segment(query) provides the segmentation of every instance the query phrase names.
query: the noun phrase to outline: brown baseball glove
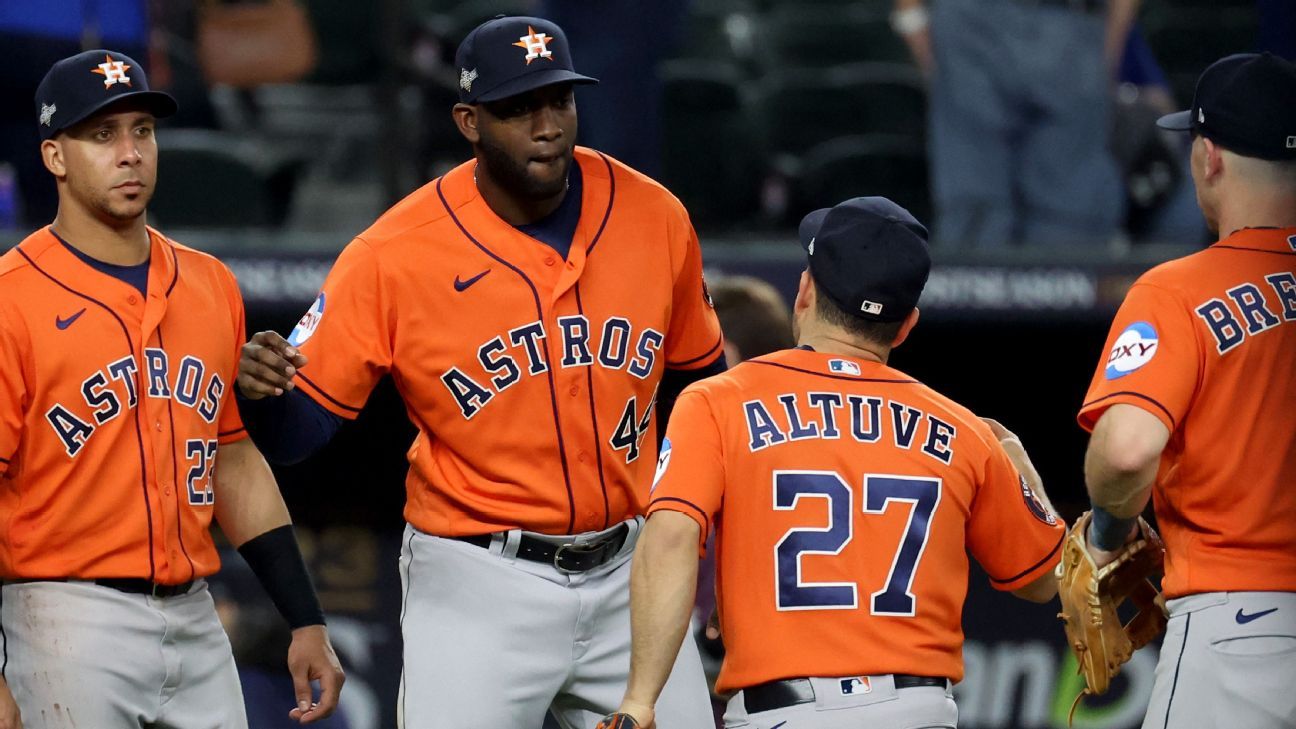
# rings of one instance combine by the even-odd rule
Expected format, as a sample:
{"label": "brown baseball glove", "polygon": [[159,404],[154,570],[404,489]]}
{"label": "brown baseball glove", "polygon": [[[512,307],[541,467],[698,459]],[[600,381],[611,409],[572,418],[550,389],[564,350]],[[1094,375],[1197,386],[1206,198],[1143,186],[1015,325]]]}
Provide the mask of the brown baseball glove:
{"label": "brown baseball glove", "polygon": [[[1160,537],[1141,517],[1138,521],[1138,536],[1124,546],[1116,559],[1098,568],[1087,549],[1087,532],[1092,514],[1086,511],[1070,529],[1065,540],[1061,562],[1057,568],[1061,612],[1068,643],[1075,654],[1087,686],[1072,706],[1071,717],[1084,694],[1104,694],[1122,665],[1132,657],[1134,651],[1146,645],[1163,631],[1167,622],[1164,599],[1148,577],[1162,571],[1165,549]],[[1129,599],[1139,612],[1124,626],[1116,609]]]}

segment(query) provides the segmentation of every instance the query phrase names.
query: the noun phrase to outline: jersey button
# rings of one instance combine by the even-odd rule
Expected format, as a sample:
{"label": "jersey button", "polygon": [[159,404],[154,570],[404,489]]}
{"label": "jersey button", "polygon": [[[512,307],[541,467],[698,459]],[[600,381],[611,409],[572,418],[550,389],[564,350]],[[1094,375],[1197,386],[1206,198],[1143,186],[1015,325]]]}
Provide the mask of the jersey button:
{"label": "jersey button", "polygon": [[138,298],[134,295],[129,295],[127,300],[130,305],[134,305],[138,303]]}
{"label": "jersey button", "polygon": [[569,389],[570,395],[574,397],[578,395],[580,391],[579,386],[574,385]]}
{"label": "jersey button", "polygon": [[582,451],[578,455],[578,460],[582,463],[588,462],[589,458],[587,453]]}
{"label": "jersey button", "polygon": [[161,421],[157,421],[155,426],[157,431],[160,432],[163,430]]}
{"label": "jersey button", "polygon": [[547,266],[551,266],[555,265],[556,260],[552,257],[546,257],[545,259],[545,263]]}

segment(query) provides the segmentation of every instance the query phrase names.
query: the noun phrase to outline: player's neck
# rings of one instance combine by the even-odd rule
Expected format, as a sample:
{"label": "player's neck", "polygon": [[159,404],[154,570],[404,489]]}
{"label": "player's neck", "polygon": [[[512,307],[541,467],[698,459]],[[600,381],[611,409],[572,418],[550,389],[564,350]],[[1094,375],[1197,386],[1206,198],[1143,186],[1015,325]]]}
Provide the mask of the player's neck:
{"label": "player's neck", "polygon": [[1269,195],[1253,194],[1221,206],[1218,227],[1221,241],[1242,228],[1257,228],[1261,227],[1284,228],[1296,227],[1296,195],[1275,193]]}
{"label": "player's neck", "polygon": [[58,213],[51,227],[62,240],[88,256],[104,263],[127,266],[140,264],[149,260],[150,246],[145,215],[141,215],[128,222],[114,221],[109,222],[73,205],[60,204]]}
{"label": "player's neck", "polygon": [[561,204],[565,198],[568,189],[565,185],[561,192],[551,197],[540,199],[531,199],[516,195],[495,181],[486,170],[484,165],[478,164],[475,169],[474,176],[477,187],[483,199],[495,214],[512,226],[526,225],[537,222],[554,212]]}
{"label": "player's neck", "polygon": [[825,329],[811,329],[802,333],[797,344],[811,346],[816,352],[839,355],[856,359],[876,361],[885,364],[889,356],[890,348],[863,342],[839,330]]}

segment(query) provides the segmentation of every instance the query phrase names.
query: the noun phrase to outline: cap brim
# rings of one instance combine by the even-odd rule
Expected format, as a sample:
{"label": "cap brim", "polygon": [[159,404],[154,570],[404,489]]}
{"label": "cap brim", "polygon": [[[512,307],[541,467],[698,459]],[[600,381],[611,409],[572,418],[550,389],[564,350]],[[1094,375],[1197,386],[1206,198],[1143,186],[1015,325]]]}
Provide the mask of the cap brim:
{"label": "cap brim", "polygon": [[156,118],[166,118],[178,112],[178,104],[173,97],[164,92],[150,90],[124,93],[115,95],[88,109],[78,117],[64,122],[56,131],[67,129],[80,123],[109,107],[129,101],[142,105]]}
{"label": "cap brim", "polygon": [[810,244],[817,235],[825,218],[832,208],[822,208],[814,211],[806,215],[802,220],[798,229],[798,236],[801,247],[808,252]]}
{"label": "cap brim", "polygon": [[586,76],[564,69],[555,69],[531,73],[511,80],[477,97],[472,103],[490,102],[497,101],[530,91],[542,87],[560,83],[587,84],[598,84],[598,79]]}
{"label": "cap brim", "polygon": [[1163,129],[1174,131],[1190,131],[1192,128],[1192,110],[1185,110],[1163,116],[1156,121],[1157,126]]}

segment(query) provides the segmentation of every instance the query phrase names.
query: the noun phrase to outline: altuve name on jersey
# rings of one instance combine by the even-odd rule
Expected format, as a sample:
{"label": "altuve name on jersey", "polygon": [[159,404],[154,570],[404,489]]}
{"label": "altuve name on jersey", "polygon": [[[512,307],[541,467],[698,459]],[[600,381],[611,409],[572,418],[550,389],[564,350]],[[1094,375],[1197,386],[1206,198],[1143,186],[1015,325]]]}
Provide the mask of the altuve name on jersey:
{"label": "altuve name on jersey", "polygon": [[[138,364],[133,354],[114,361],[83,380],[80,391],[87,414],[79,403],[70,404],[56,403],[46,413],[45,417],[64,446],[68,457],[75,457],[98,428],[137,406],[138,399],[137,384],[140,373]],[[195,410],[207,424],[215,422],[226,386],[219,374],[214,373],[208,378],[203,360],[191,355],[183,356],[172,377],[168,353],[163,349],[146,348],[144,352],[146,369],[146,395],[151,398],[169,398],[182,405]],[[121,405],[124,393],[126,406]],[[83,417],[76,412],[82,410]]]}
{"label": "altuve name on jersey", "polygon": [[[550,367],[543,341],[547,335],[543,322],[535,321],[494,337],[477,349],[477,364],[486,376],[474,378],[458,366],[450,367],[440,378],[451,394],[465,419],[471,419],[498,395],[518,383],[524,372],[532,377],[548,372]],[[561,368],[586,367],[596,363],[609,370],[625,370],[642,381],[652,372],[664,338],[662,332],[646,327],[635,338],[633,324],[624,317],[609,317],[600,329],[598,342],[591,342],[591,327],[587,317],[578,315],[557,318],[560,331]]]}
{"label": "altuve name on jersey", "polygon": [[952,461],[957,430],[955,426],[933,415],[899,401],[864,395],[845,395],[839,392],[783,393],[772,399],[749,400],[742,404],[749,437],[749,450],[753,452],[788,443],[812,439],[840,439],[846,436],[860,443],[877,443],[889,432],[888,441],[898,448],[909,449],[918,443],[921,452],[947,465]]}
{"label": "altuve name on jersey", "polygon": [[1226,295],[1236,307],[1241,316],[1237,316],[1230,305],[1222,298],[1212,298],[1195,308],[1195,312],[1208,327],[1215,341],[1217,352],[1222,355],[1240,344],[1249,336],[1253,336],[1284,323],[1296,322],[1296,276],[1291,272],[1279,272],[1263,277],[1277,300],[1267,301],[1263,287],[1253,283],[1244,283],[1227,290]]}

